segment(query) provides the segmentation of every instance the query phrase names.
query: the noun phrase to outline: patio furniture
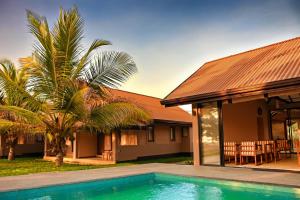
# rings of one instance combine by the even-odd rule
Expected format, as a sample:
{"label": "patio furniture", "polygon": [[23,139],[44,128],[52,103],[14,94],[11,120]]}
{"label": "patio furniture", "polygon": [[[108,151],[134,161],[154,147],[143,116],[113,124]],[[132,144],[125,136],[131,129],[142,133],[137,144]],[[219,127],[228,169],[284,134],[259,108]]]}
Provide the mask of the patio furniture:
{"label": "patio furniture", "polygon": [[263,156],[264,155],[266,163],[267,161],[268,163],[268,158],[269,156],[271,162],[273,159],[273,145],[271,141],[267,140],[264,141],[257,141],[257,144],[260,145],[261,145],[262,149],[261,148],[262,152]]}
{"label": "patio furniture", "polygon": [[276,140],[277,148],[280,153],[282,152],[285,153],[285,157],[287,157],[287,153],[289,153],[291,157],[291,148],[290,144],[288,140]]}
{"label": "patio furniture", "polygon": [[252,141],[247,141],[245,142],[241,142],[240,153],[240,164],[242,165],[244,162],[244,158],[245,156],[247,160],[248,157],[254,157],[255,165],[257,165],[257,157],[260,156],[261,163],[261,165],[263,161],[262,160],[263,157],[262,156],[261,145],[258,145],[256,142]]}
{"label": "patio furniture", "polygon": [[105,160],[112,160],[112,151],[105,151],[104,150],[102,159]]}
{"label": "patio furniture", "polygon": [[237,165],[237,161],[239,154],[239,144],[238,144],[235,142],[224,142],[224,154],[225,158],[228,158],[230,163],[231,156],[232,157],[234,157],[235,164]]}
{"label": "patio furniture", "polygon": [[272,149],[274,150],[272,150],[275,162],[277,161],[277,157],[279,161],[281,158],[280,150],[277,146],[277,144],[274,140],[270,140],[270,144],[272,145]]}

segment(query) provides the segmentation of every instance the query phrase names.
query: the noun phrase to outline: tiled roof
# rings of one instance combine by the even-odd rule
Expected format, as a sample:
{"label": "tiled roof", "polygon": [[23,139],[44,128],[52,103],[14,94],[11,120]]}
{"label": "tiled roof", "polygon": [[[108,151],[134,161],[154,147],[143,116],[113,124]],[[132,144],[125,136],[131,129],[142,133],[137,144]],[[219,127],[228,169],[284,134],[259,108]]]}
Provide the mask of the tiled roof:
{"label": "tiled roof", "polygon": [[292,80],[300,77],[300,37],[291,39],[263,47],[226,57],[209,62],[206,63],[173,91],[163,100],[163,104],[168,104],[168,101],[179,99],[187,99],[192,96],[200,96],[203,98],[212,94],[228,94],[233,90],[247,88],[251,87],[268,85],[285,80]]}
{"label": "tiled roof", "polygon": [[167,108],[160,104],[161,99],[159,98],[152,97],[135,93],[119,90],[114,89],[110,89],[110,92],[114,98],[124,99],[125,100],[131,102],[144,109],[151,115],[152,119],[157,120],[169,121],[174,122],[184,122],[191,123],[192,119],[192,117],[190,114],[179,107],[175,106],[176,107],[169,107]]}

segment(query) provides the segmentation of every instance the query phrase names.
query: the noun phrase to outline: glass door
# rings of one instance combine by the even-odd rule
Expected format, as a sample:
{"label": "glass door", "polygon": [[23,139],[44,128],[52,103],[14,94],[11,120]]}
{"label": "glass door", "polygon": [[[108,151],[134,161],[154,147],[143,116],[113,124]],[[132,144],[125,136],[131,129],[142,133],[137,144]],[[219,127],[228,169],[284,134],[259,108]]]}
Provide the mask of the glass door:
{"label": "glass door", "polygon": [[200,134],[201,140],[201,150],[200,154],[201,158],[201,164],[208,165],[219,165],[221,164],[220,159],[220,144],[219,123],[219,117],[217,104],[207,104],[202,106],[200,110],[201,116],[201,136]]}

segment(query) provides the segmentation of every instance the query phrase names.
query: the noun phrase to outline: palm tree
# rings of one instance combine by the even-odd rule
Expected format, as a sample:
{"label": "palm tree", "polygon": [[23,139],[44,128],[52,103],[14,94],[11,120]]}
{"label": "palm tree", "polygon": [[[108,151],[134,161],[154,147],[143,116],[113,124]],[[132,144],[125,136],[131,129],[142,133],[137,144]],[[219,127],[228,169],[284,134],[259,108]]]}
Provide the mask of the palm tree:
{"label": "palm tree", "polygon": [[[28,80],[25,68],[18,70],[12,62],[8,60],[1,60],[0,63],[0,105],[14,107],[20,107],[27,108],[26,99],[24,96],[12,89],[11,85],[17,86],[21,90],[26,94],[26,87]],[[5,143],[9,150],[8,156],[8,160],[14,160],[15,154],[15,147],[17,143],[18,137],[23,136],[26,134],[33,134],[43,127],[37,125],[34,121],[28,117],[24,118],[20,117],[6,111],[0,112],[0,134],[5,137]]]}
{"label": "palm tree", "polygon": [[5,106],[0,106],[0,110],[8,111],[25,118],[29,116],[33,118],[37,118],[46,126],[46,133],[56,156],[56,165],[60,166],[63,162],[66,140],[73,137],[73,133],[85,129],[101,131],[105,133],[109,133],[113,130],[120,127],[132,125],[138,123],[145,123],[148,119],[148,115],[141,109],[135,105],[127,102],[122,102],[110,101],[110,95],[107,88],[111,87],[114,88],[118,87],[137,71],[136,65],[130,56],[124,52],[106,51],[99,53],[95,53],[95,50],[105,45],[110,45],[110,42],[103,40],[94,40],[88,49],[84,52],[81,43],[83,36],[83,20],[75,7],[69,10],[65,10],[61,9],[58,19],[51,31],[46,18],[38,15],[30,11],[27,11],[27,17],[30,31],[36,39],[32,56],[21,59],[22,67],[28,70],[29,78],[28,89],[29,93],[22,93],[28,102],[30,109],[26,108]]}

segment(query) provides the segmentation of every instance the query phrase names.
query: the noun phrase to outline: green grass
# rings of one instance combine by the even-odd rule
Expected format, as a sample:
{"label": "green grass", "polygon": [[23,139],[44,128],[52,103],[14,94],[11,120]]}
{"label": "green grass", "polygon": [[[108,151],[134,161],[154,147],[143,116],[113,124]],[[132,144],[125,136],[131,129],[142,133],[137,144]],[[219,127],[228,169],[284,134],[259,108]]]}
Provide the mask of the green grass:
{"label": "green grass", "polygon": [[139,164],[154,163],[172,163],[189,164],[192,159],[191,157],[178,157],[160,158],[147,160],[137,161],[123,162],[111,165],[87,165],[71,164],[65,163],[60,167],[56,167],[53,162],[46,161],[41,158],[35,157],[27,157],[25,158],[17,158],[13,161],[9,161],[5,159],[0,159],[0,176],[9,176],[29,174],[36,173],[45,172],[62,171],[66,171],[83,170],[88,169],[103,168],[120,166],[126,166]]}

